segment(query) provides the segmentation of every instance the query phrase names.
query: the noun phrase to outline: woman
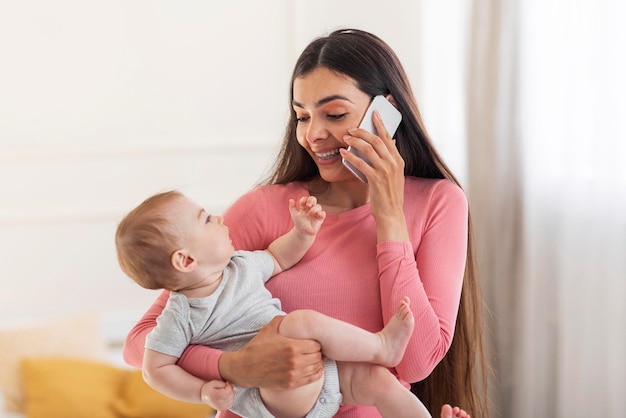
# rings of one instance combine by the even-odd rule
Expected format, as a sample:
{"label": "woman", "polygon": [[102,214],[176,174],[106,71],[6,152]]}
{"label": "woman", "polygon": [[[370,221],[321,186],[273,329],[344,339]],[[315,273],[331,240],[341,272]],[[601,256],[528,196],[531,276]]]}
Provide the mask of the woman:
{"label": "woman", "polygon": [[[474,417],[487,417],[485,374],[483,370],[479,290],[474,270],[470,222],[466,199],[456,179],[438,155],[426,134],[408,79],[394,51],[377,36],[358,30],[339,30],[308,45],[298,59],[291,79],[291,116],[276,163],[267,181],[236,201],[224,215],[236,249],[262,249],[292,226],[283,202],[293,196],[314,195],[328,215],[310,251],[295,268],[275,277],[267,286],[287,312],[307,307],[375,332],[393,316],[395,306],[389,302],[408,294],[417,325],[402,361],[394,370],[403,383],[421,382],[411,387],[435,416],[444,402],[460,405]],[[322,360],[317,342],[287,339],[278,335],[276,321],[269,323],[244,349],[224,353],[204,347],[190,346],[178,363],[190,372],[205,379],[223,379],[238,385],[288,388],[312,382],[322,376]],[[385,95],[404,116],[393,140],[377,116],[372,120],[379,135],[356,129],[373,96]],[[127,363],[140,367],[145,335],[152,329],[168,295],[163,293],[127,338],[124,352]],[[337,417],[378,417],[375,407],[342,407]],[[342,163],[342,157],[365,173],[368,183],[358,180]],[[366,154],[372,165],[345,151],[349,145]]]}

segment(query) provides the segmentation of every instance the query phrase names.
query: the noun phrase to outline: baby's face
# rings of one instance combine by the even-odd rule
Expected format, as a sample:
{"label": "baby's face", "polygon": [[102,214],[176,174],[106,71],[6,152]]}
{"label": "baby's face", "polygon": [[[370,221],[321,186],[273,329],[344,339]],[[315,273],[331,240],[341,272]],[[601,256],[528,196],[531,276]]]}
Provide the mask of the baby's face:
{"label": "baby's face", "polygon": [[234,250],[229,234],[228,227],[224,225],[222,216],[208,214],[200,205],[191,199],[183,196],[176,204],[174,211],[175,218],[179,224],[182,232],[185,236],[181,242],[196,258],[202,264],[224,264],[229,262]]}

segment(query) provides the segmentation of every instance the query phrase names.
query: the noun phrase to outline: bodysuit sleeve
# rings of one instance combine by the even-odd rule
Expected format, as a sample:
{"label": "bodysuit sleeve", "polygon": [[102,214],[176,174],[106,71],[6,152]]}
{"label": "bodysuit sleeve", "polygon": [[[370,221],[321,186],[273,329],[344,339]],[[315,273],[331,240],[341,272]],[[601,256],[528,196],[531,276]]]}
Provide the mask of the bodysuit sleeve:
{"label": "bodysuit sleeve", "polygon": [[189,345],[192,335],[192,331],[189,304],[186,297],[172,291],[166,305],[161,314],[157,319],[157,324],[146,337],[145,349],[150,349],[171,356],[179,358],[185,349]]}
{"label": "bodysuit sleeve", "polygon": [[395,312],[397,301],[407,294],[411,300],[411,307],[415,317],[415,329],[402,361],[396,368],[399,376],[405,381],[414,382],[422,380],[428,376],[449,350],[454,332],[466,262],[468,226],[468,207],[466,197],[459,187],[448,181],[438,181],[429,194],[425,221],[412,227],[416,230],[410,230],[411,242],[381,242],[377,244],[377,255],[383,317],[386,324]]}
{"label": "bodysuit sleeve", "polygon": [[[163,291],[126,337],[123,349],[123,356],[126,363],[137,368],[141,368],[142,366],[146,337],[156,325],[156,321],[163,310],[169,298],[169,291]],[[178,361],[178,365],[190,373],[205,380],[222,380],[219,374],[218,361],[222,351],[205,346],[197,345],[191,345],[187,347]]]}

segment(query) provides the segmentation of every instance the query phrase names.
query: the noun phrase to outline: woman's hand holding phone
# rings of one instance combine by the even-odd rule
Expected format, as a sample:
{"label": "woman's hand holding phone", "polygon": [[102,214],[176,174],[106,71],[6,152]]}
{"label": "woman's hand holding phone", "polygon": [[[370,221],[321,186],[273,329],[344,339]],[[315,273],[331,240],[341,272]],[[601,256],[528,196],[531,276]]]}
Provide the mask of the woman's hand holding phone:
{"label": "woman's hand holding phone", "polygon": [[[401,114],[382,94],[374,97],[364,115],[358,128],[381,137],[384,136],[385,130],[390,139],[394,135],[402,119]],[[367,176],[355,165],[360,163],[353,163],[344,157],[342,160],[343,164],[358,178],[363,182],[368,183]],[[349,146],[347,151],[361,159],[367,164],[372,165],[372,161],[361,151],[357,147]],[[375,111],[377,112],[384,126],[379,135],[373,120]],[[354,131],[350,134],[357,134],[358,132]]]}
{"label": "woman's hand holding phone", "polygon": [[[352,143],[348,150],[343,150],[344,163],[359,179],[369,184],[372,213],[376,220],[378,241],[408,241],[409,237],[403,210],[404,196],[404,161],[398,150],[392,137],[401,121],[401,116],[398,110],[382,96],[377,96],[368,109],[360,126],[365,126],[369,129],[360,128],[351,130],[345,140]],[[359,162],[357,158],[366,153],[371,157]],[[370,119],[372,123],[368,126],[365,121]],[[380,134],[373,134],[372,131]]]}

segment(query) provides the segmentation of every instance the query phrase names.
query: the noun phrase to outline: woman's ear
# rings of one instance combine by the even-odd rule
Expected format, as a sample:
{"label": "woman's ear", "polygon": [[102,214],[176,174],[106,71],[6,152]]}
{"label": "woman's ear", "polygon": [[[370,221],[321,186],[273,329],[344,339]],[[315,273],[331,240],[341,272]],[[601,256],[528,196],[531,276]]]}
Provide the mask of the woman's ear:
{"label": "woman's ear", "polygon": [[391,94],[389,94],[384,97],[388,100],[388,101],[394,105],[394,107],[398,108],[398,106],[394,98]]}
{"label": "woman's ear", "polygon": [[198,266],[197,260],[193,258],[191,254],[189,254],[187,250],[181,249],[174,252],[171,257],[171,263],[174,268],[179,271],[185,273],[193,271]]}

